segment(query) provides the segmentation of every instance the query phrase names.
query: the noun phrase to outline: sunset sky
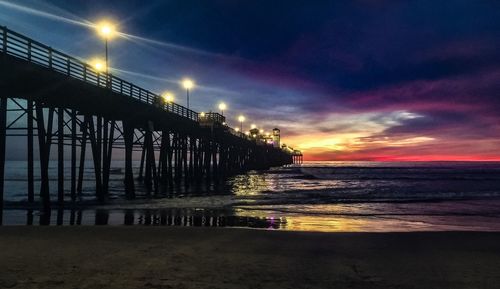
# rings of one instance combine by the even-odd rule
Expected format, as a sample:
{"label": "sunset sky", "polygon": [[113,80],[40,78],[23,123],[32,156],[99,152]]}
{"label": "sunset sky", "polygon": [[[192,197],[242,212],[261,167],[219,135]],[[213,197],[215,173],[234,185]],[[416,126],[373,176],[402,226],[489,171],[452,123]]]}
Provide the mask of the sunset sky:
{"label": "sunset sky", "polygon": [[104,45],[91,26],[101,19],[111,19],[118,23],[119,31],[126,34],[109,43],[112,73],[155,92],[170,90],[176,92],[176,102],[185,105],[185,94],[177,82],[188,75],[198,83],[191,96],[191,107],[198,111],[217,110],[217,103],[224,100],[228,105],[227,116],[230,124],[237,125],[236,117],[243,113],[247,118],[246,127],[253,123],[267,130],[279,126],[285,143],[304,152],[306,160],[500,160],[500,1],[442,1],[430,0],[408,1],[359,0],[345,1],[239,1],[225,0],[203,1],[63,1],[4,1],[0,0],[0,24],[82,59],[90,59],[103,55]]}

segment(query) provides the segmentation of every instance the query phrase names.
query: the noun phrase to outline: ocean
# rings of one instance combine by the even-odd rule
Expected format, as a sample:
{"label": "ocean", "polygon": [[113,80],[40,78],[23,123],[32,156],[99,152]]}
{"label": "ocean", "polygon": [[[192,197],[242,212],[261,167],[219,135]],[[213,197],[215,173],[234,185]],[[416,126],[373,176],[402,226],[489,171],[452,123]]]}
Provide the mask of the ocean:
{"label": "ocean", "polygon": [[[500,163],[496,162],[307,162],[302,165],[275,168],[265,171],[251,171],[231,178],[217,186],[199,186],[161,194],[149,194],[137,183],[138,196],[137,200],[126,200],[123,196],[123,163],[118,161],[112,163],[113,172],[110,183],[110,201],[105,204],[97,204],[94,199],[92,162],[86,164],[83,193],[79,205],[45,214],[34,208],[27,209],[26,178],[26,162],[10,161],[6,164],[5,207],[3,211],[3,225],[36,225],[41,224],[64,225],[131,225],[176,226],[233,227],[261,229],[336,232],[388,232],[411,231],[500,231]],[[49,168],[54,180],[50,184],[55,199],[57,185],[55,178],[57,171],[56,166]],[[68,179],[65,184],[69,201],[69,171],[65,171]]]}

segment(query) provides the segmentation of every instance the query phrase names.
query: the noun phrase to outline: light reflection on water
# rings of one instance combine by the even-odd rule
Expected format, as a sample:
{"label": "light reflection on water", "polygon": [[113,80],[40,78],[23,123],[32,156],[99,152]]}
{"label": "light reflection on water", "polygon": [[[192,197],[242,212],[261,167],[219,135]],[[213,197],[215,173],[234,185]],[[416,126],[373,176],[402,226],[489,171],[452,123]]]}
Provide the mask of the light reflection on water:
{"label": "light reflection on water", "polygon": [[134,225],[157,226],[207,227],[235,227],[269,229],[286,229],[286,218],[274,218],[241,216],[232,213],[226,210],[204,209],[166,209],[154,210],[150,209],[144,210],[123,210],[91,209],[83,210],[79,209],[71,210],[53,210],[49,213],[45,213],[35,210],[6,210],[3,215],[8,222],[4,225]]}
{"label": "light reflection on water", "polygon": [[[121,196],[122,177],[118,175],[113,177],[114,199],[104,206],[92,204],[81,207],[77,210],[54,210],[50,215],[27,211],[20,208],[5,210],[3,214],[3,224],[8,225],[18,224],[91,225],[97,224],[118,225],[237,227],[268,229],[335,232],[340,231],[351,232],[465,230],[500,231],[500,165],[496,163],[415,163],[382,164],[361,162],[308,164],[303,167],[278,168],[263,172],[251,172],[233,177],[221,186],[205,191],[180,192],[132,201],[124,200]],[[23,190],[18,188],[15,194],[16,198],[24,195]],[[87,187],[86,196],[92,198],[92,187]]]}
{"label": "light reflection on water", "polygon": [[286,219],[286,229],[300,231],[347,232],[386,232],[409,231],[500,231],[500,201],[462,201],[427,203],[406,203],[402,204],[380,203],[371,204],[367,203],[347,204],[311,205],[289,206],[262,206],[242,207],[235,211],[238,216],[255,216],[265,218]]}
{"label": "light reflection on water", "polygon": [[347,207],[342,209],[348,213],[329,214],[304,214],[279,212],[262,208],[258,210],[241,208],[237,208],[233,210],[205,209],[181,209],[111,210],[103,209],[71,210],[54,210],[49,214],[39,212],[35,210],[4,210],[4,217],[5,225],[128,225],[161,226],[204,227],[230,227],[279,230],[338,232],[384,232],[407,231],[500,231],[499,215],[427,214],[423,213],[419,215],[390,213],[366,214],[358,214],[349,211]]}

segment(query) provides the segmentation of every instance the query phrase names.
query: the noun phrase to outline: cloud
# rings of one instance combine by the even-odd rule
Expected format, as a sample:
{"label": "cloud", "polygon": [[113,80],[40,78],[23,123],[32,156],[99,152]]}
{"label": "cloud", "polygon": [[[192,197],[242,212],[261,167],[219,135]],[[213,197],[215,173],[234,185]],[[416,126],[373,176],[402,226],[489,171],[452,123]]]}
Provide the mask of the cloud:
{"label": "cloud", "polygon": [[125,19],[127,38],[134,41],[117,41],[112,43],[111,63],[129,80],[153,91],[173,90],[183,104],[185,92],[176,82],[185,75],[193,77],[201,88],[193,91],[193,107],[198,110],[215,110],[217,101],[225,101],[230,106],[226,114],[230,124],[235,124],[236,115],[244,114],[248,120],[267,130],[277,127],[281,128],[284,142],[306,151],[306,159],[370,159],[374,160],[433,159],[494,159],[499,155],[500,117],[500,53],[497,48],[500,44],[500,4],[494,1],[362,1],[333,1],[304,5],[298,1],[283,3],[264,1],[239,2],[213,1],[195,4],[191,1],[156,1],[146,6],[140,1],[60,2],[61,7],[34,1],[0,2],[12,15],[0,12],[0,16],[34,35],[40,35],[42,41],[56,48],[61,47],[70,54],[87,56],[102,53],[102,41],[88,31],[87,20],[102,12],[113,11],[118,19]]}

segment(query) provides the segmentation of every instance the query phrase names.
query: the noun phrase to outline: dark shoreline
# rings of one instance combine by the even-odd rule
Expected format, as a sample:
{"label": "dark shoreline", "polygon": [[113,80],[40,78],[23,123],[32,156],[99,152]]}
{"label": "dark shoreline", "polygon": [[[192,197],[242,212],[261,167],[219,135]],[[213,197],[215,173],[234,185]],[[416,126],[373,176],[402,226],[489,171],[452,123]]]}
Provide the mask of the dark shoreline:
{"label": "dark shoreline", "polygon": [[0,288],[87,288],[317,288],[500,288],[500,233],[476,232],[363,233],[328,233],[202,228],[128,227],[123,226],[109,227],[84,226],[78,227],[39,227],[12,226],[0,228]]}

